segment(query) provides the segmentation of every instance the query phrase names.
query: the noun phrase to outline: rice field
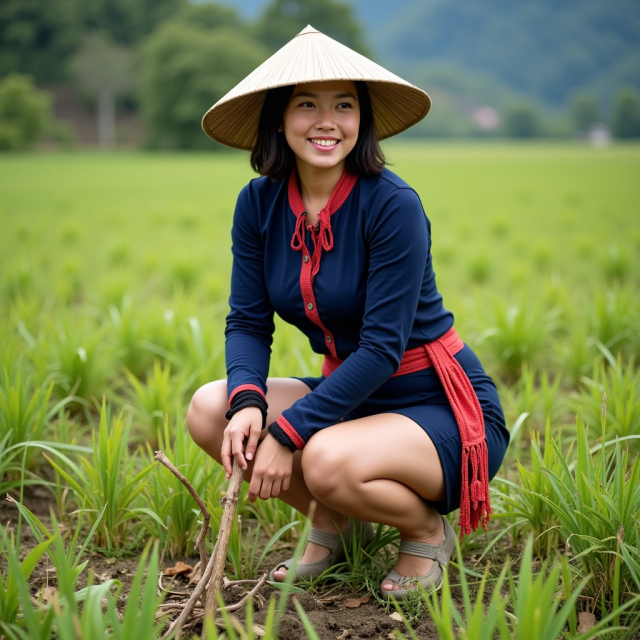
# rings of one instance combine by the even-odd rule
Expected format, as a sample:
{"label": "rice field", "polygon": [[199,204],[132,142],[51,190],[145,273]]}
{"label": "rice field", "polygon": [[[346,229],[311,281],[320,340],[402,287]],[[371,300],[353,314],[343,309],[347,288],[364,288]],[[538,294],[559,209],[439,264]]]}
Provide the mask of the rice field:
{"label": "rice field", "polygon": [[[209,552],[215,540],[226,483],[220,470],[189,440],[184,420],[191,393],[203,383],[225,376],[223,331],[229,291],[231,219],[237,193],[253,175],[244,154],[227,151],[215,154],[53,154],[0,156],[0,492],[13,498],[0,509],[0,638],[160,637],[172,614],[159,572],[179,559],[196,564],[195,543],[202,515],[182,485],[152,458],[159,448],[186,474],[212,513]],[[503,467],[491,486],[494,515],[487,533],[477,532],[463,540],[441,591],[404,602],[397,621],[377,598],[378,583],[393,564],[397,536],[381,527],[367,550],[353,549],[345,565],[306,586],[296,606],[286,604],[290,592],[263,587],[264,597],[202,632],[209,638],[334,638],[350,628],[349,638],[548,638],[639,637],[640,629],[640,241],[640,145],[596,149],[577,144],[455,144],[394,142],[384,147],[393,170],[417,190],[432,224],[434,265],[445,306],[454,312],[459,333],[477,352],[498,384],[513,441]],[[303,517],[276,499],[251,505],[243,494],[226,562],[229,579],[255,579],[304,539]],[[316,375],[321,361],[294,330],[278,322],[270,375]],[[131,580],[98,573],[96,559],[126,561]],[[337,594],[332,606],[349,612],[350,627],[335,628],[326,593]],[[355,595],[369,600],[353,611],[343,604]],[[42,564],[56,569],[50,576],[42,577]],[[364,629],[374,619],[379,630]]]}

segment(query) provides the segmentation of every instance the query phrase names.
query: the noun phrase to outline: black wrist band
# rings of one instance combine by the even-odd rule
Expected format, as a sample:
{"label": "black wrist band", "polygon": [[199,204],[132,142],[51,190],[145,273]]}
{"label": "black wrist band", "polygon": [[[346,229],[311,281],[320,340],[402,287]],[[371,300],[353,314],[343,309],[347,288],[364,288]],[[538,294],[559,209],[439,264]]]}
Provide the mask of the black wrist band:
{"label": "black wrist band", "polygon": [[298,451],[296,447],[291,440],[277,422],[273,422],[268,428],[268,433],[280,444],[288,448],[292,452]]}
{"label": "black wrist band", "polygon": [[266,428],[267,412],[268,406],[263,396],[258,392],[250,390],[246,390],[240,392],[235,395],[232,401],[232,405],[225,415],[226,420],[230,420],[239,411],[248,407],[255,407],[261,410],[262,416],[262,429]]}

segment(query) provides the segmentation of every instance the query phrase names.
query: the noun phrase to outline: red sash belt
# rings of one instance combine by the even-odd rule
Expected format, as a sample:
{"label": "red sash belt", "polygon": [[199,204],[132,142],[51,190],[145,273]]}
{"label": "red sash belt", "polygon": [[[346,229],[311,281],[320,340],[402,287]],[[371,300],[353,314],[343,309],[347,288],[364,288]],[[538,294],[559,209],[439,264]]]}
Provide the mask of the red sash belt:
{"label": "red sash belt", "polygon": [[[426,348],[427,344],[405,351],[398,369],[391,377],[406,375],[431,367],[433,363]],[[465,345],[453,327],[436,342],[441,342],[445,347],[447,351],[453,355],[459,352]],[[337,369],[343,361],[330,355],[325,355],[322,367],[322,375],[327,377]]]}
{"label": "red sash belt", "polygon": [[[491,511],[489,497],[488,458],[483,415],[478,398],[466,374],[454,356],[465,346],[453,327],[442,336],[436,340],[405,352],[398,370],[392,377],[410,374],[433,366],[443,386],[454,413],[460,433],[462,445],[462,479],[460,509],[461,536],[468,534],[481,523],[485,530]],[[321,373],[327,377],[339,367],[342,361],[330,355],[325,355]]]}

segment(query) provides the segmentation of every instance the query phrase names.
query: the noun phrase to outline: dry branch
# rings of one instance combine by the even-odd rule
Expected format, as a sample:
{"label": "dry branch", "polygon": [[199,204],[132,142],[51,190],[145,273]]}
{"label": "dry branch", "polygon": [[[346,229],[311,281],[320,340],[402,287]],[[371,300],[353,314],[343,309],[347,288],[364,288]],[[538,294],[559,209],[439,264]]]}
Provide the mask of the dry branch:
{"label": "dry branch", "polygon": [[234,459],[232,473],[226,495],[223,499],[223,512],[215,548],[213,554],[214,564],[207,591],[205,607],[205,619],[215,620],[217,607],[217,594],[221,590],[226,560],[226,554],[229,540],[235,518],[238,500],[244,474],[244,470]]}
{"label": "dry branch", "polygon": [[265,573],[257,582],[252,590],[246,593],[244,597],[238,602],[217,610],[220,611],[225,611],[229,612],[234,611],[242,607],[246,602],[250,598],[254,597],[259,590],[265,583],[267,579],[268,574]]}
{"label": "dry branch", "polygon": [[176,640],[180,635],[180,630],[189,617],[197,602],[205,590],[210,577],[213,570],[216,548],[214,548],[214,552],[207,565],[201,579],[194,589],[193,593],[185,605],[180,615],[169,627],[163,638],[168,638],[177,628]]}
{"label": "dry branch", "polygon": [[[193,611],[194,615],[188,626],[193,627],[204,618],[204,613],[203,609],[199,608]],[[166,605],[164,610],[155,615],[157,620],[171,612],[171,609],[179,609],[179,605]],[[259,637],[263,637],[265,634],[264,628],[254,622],[252,629],[254,634]],[[227,623],[224,618],[220,617],[215,619],[215,625],[219,628],[226,629]],[[244,631],[242,627],[238,627],[238,623],[235,618],[231,617],[231,622],[235,629],[240,633]]]}
{"label": "dry branch", "polygon": [[[244,470],[234,461],[232,474],[226,496],[221,501],[224,507],[217,539],[211,558],[207,561],[204,543],[210,520],[210,515],[204,503],[188,480],[170,461],[162,451],[156,451],[154,458],[172,472],[187,489],[198,505],[203,515],[203,524],[195,546],[199,550],[201,567],[206,566],[199,581],[185,605],[172,605],[166,609],[182,608],[180,615],[169,627],[163,637],[167,638],[177,629],[176,639],[180,636],[181,630],[201,596],[204,604],[204,617],[216,620],[217,602],[217,592],[222,591],[227,548],[235,516]],[[266,580],[265,574],[250,592],[246,594],[240,602],[225,608],[229,612],[239,608],[260,589]],[[232,584],[226,580],[224,588]],[[202,597],[206,589],[206,599]]]}
{"label": "dry branch", "polygon": [[[241,600],[236,603],[218,609],[217,612],[232,612],[241,608],[246,602],[250,598],[254,597],[262,586],[265,584],[268,574],[263,574],[259,580],[244,580],[238,582],[246,583],[250,583],[254,584],[253,589],[246,593]],[[178,610],[183,609],[184,605],[181,603],[164,603],[158,606],[162,609],[170,610],[174,609]],[[202,609],[197,610],[202,616],[204,613]],[[191,612],[196,611],[195,607]],[[168,592],[172,594],[177,592]]]}
{"label": "dry branch", "polygon": [[205,504],[186,477],[176,468],[162,451],[155,451],[154,459],[158,461],[171,471],[187,489],[200,509],[203,515],[203,522],[200,533],[196,541],[194,548],[199,550],[201,566],[206,566],[207,560],[205,546],[205,540],[209,525],[210,519],[210,515]]}

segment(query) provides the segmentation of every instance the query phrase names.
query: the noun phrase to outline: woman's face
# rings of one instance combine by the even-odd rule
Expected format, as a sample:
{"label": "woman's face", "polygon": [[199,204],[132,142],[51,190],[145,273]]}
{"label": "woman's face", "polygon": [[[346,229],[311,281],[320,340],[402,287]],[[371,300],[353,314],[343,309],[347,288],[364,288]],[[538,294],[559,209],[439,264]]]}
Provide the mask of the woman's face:
{"label": "woman's face", "polygon": [[287,142],[296,156],[298,167],[302,164],[315,170],[333,169],[337,166],[343,166],[346,157],[356,145],[360,121],[360,110],[356,85],[351,81],[332,81],[296,85],[283,116],[283,129]]}

